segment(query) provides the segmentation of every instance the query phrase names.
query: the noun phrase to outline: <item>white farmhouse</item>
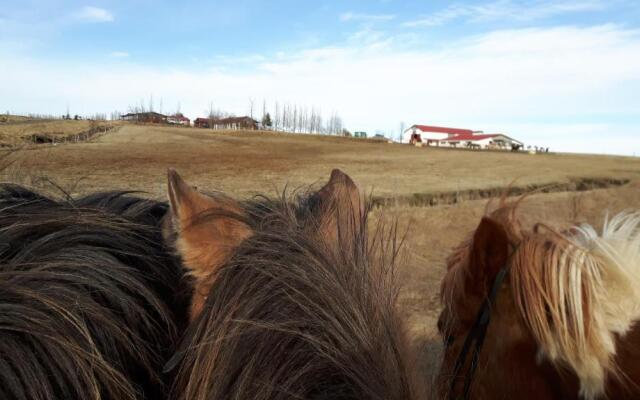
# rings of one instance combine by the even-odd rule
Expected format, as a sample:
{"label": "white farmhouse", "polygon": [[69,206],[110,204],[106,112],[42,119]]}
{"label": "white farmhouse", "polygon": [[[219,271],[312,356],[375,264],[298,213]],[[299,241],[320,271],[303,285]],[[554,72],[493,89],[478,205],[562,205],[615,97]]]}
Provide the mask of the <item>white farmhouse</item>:
{"label": "white farmhouse", "polygon": [[413,138],[419,137],[420,141],[428,145],[436,145],[441,140],[447,139],[457,135],[471,135],[474,133],[472,130],[464,129],[442,127],[423,125],[413,125],[404,131],[402,141],[402,143],[411,143],[412,136]]}
{"label": "white farmhouse", "polygon": [[465,129],[442,127],[423,125],[414,125],[403,132],[402,143],[421,143],[428,146],[453,147],[484,149],[502,149],[523,148],[523,143],[504,134],[485,134],[481,131],[476,131]]}

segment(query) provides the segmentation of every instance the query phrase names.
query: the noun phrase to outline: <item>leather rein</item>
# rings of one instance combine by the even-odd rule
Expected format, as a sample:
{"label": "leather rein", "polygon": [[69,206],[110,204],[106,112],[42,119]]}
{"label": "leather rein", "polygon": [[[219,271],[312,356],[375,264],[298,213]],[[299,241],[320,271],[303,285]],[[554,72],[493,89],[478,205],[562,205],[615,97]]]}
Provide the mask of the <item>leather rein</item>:
{"label": "leather rein", "polygon": [[497,295],[509,271],[507,264],[499,270],[494,280],[488,297],[484,300],[471,330],[467,335],[463,346],[455,362],[453,373],[453,378],[451,381],[446,399],[450,400],[454,400],[454,389],[456,385],[456,379],[471,353],[471,363],[464,379],[464,388],[462,396],[457,398],[460,400],[468,400],[471,386],[473,380],[488,327],[490,322],[492,309],[493,309]]}

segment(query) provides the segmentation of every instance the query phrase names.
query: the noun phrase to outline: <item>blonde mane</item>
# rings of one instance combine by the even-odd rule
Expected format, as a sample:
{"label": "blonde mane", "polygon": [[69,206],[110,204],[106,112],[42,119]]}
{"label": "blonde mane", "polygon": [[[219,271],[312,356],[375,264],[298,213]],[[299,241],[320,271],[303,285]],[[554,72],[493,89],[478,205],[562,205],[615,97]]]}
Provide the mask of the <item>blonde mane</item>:
{"label": "blonde mane", "polygon": [[580,380],[580,395],[586,399],[593,399],[603,395],[607,376],[622,377],[614,362],[616,335],[625,335],[640,317],[640,212],[623,212],[609,220],[605,219],[600,235],[592,226],[583,225],[572,228],[568,233],[559,234],[551,231],[543,233],[534,232],[524,236],[511,261],[510,279],[516,305],[539,346],[539,356],[557,365],[571,368]]}

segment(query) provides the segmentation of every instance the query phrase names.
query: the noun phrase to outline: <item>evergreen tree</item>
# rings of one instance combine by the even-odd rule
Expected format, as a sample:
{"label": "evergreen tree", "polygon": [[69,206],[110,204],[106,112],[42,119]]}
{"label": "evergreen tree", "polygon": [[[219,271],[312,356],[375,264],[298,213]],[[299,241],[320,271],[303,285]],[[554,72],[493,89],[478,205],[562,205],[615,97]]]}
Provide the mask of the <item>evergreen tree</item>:
{"label": "evergreen tree", "polygon": [[268,128],[266,127],[271,128],[272,124],[272,122],[270,114],[267,112],[262,119],[262,123],[263,127]]}

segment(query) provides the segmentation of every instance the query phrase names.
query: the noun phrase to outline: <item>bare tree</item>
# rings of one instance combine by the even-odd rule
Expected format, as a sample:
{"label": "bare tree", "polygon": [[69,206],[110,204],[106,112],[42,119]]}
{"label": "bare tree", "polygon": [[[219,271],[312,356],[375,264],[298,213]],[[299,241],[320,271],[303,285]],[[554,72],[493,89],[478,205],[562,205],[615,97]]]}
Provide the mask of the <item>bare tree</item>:
{"label": "bare tree", "polygon": [[249,114],[251,119],[255,118],[254,117],[254,102],[255,102],[253,98],[249,98]]}
{"label": "bare tree", "polygon": [[298,121],[298,117],[297,106],[295,103],[294,106],[292,118],[292,124],[293,132],[296,133],[297,133]]}
{"label": "bare tree", "polygon": [[209,128],[212,129],[214,128],[214,124],[216,117],[215,112],[212,101],[210,101],[208,113],[209,124]]}

